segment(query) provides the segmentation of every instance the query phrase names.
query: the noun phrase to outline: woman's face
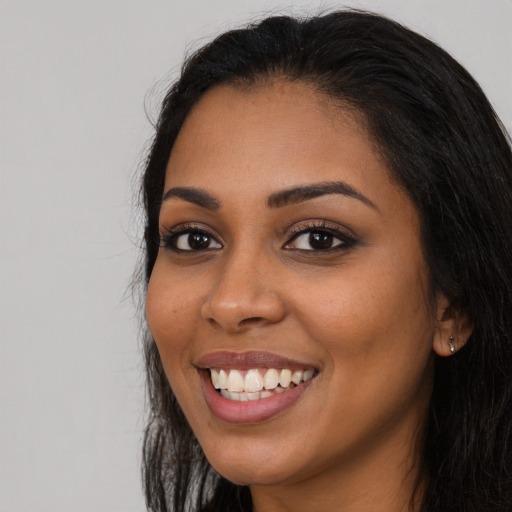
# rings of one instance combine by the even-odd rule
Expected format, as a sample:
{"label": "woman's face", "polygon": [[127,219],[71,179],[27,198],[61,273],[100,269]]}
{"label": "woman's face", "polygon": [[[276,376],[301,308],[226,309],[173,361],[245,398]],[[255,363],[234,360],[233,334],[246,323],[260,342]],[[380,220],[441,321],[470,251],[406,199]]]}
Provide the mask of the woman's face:
{"label": "woman's face", "polygon": [[414,444],[426,418],[432,378],[432,343],[436,328],[436,304],[429,285],[429,272],[422,253],[418,215],[409,198],[394,182],[360,121],[306,84],[279,82],[246,90],[223,85],[207,93],[189,115],[174,146],[167,168],[164,198],[160,216],[161,246],[149,284],[146,315],[173,391],[210,462],[224,477],[239,484],[266,485],[291,484],[328,475],[352,474],[372,464],[390,472],[410,462]]}

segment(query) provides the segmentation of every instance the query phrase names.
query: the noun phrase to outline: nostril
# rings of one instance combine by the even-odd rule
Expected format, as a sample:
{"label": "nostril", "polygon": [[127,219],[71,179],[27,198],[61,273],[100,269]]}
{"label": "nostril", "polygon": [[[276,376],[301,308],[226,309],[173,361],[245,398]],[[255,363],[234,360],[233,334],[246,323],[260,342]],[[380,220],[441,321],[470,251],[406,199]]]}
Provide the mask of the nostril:
{"label": "nostril", "polygon": [[242,320],[235,325],[229,325],[220,323],[214,318],[208,318],[207,320],[210,324],[216,328],[220,328],[225,330],[227,332],[233,333],[237,333],[245,331],[245,327],[252,324],[256,324],[263,321],[265,319],[262,317],[250,317]]}
{"label": "nostril", "polygon": [[242,319],[244,320],[240,321],[239,325],[244,325],[254,323],[263,320],[263,318],[261,317],[249,317],[251,318]]}

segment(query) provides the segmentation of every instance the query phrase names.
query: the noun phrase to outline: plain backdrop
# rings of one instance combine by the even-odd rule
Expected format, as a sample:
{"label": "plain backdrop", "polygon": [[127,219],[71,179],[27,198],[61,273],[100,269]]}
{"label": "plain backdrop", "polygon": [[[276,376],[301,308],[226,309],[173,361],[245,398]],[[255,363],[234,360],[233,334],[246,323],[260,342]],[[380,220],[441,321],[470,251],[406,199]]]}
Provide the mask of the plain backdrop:
{"label": "plain backdrop", "polygon": [[129,282],[138,257],[139,215],[134,185],[151,131],[150,119],[155,117],[163,92],[175,75],[185,54],[221,31],[273,12],[300,14],[344,6],[363,7],[390,15],[414,29],[433,38],[460,60],[481,84],[510,132],[512,125],[511,0],[382,0],[351,2],[212,0],[113,0],[91,1],[0,0],[0,280],[0,512],[143,512],[144,506],[140,483],[140,447],[143,429],[144,385],[135,309],[129,294]]}

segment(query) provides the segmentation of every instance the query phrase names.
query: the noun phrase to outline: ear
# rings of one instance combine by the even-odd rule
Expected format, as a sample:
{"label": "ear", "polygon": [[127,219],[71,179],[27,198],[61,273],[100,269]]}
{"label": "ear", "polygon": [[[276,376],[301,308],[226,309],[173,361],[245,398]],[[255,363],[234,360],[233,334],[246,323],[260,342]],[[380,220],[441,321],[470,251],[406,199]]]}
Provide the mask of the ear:
{"label": "ear", "polygon": [[473,331],[473,324],[467,313],[459,308],[454,307],[442,292],[438,292],[436,300],[436,325],[433,340],[433,349],[437,355],[444,357],[451,356],[459,350],[465,345]]}

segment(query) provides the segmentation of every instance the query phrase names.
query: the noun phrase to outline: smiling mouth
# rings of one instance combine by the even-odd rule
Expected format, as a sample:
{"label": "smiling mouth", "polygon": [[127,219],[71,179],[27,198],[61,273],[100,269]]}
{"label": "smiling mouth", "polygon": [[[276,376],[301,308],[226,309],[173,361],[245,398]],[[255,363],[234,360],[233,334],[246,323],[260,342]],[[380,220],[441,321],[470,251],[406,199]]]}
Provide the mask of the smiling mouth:
{"label": "smiling mouth", "polygon": [[233,401],[251,401],[269,398],[277,394],[283,393],[303,384],[314,378],[318,372],[314,369],[294,370],[288,369],[264,368],[244,370],[233,369],[211,368],[209,372],[212,384],[219,394],[226,399]]}

